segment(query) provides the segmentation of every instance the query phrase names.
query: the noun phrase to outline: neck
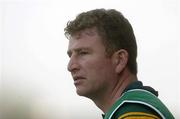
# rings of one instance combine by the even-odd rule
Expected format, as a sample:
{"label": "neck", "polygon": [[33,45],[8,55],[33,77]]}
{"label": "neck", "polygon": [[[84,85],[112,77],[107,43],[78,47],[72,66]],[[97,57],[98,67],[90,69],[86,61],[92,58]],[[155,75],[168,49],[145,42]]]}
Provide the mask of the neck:
{"label": "neck", "polygon": [[101,97],[97,97],[94,99],[92,99],[94,102],[104,113],[107,112],[107,111],[115,102],[121,95],[122,93],[129,84],[138,79],[137,78],[137,77],[128,71],[125,71],[129,69],[126,69],[122,72],[121,73],[119,77],[114,83],[114,84],[111,88],[111,89],[105,92],[104,95],[99,96]]}

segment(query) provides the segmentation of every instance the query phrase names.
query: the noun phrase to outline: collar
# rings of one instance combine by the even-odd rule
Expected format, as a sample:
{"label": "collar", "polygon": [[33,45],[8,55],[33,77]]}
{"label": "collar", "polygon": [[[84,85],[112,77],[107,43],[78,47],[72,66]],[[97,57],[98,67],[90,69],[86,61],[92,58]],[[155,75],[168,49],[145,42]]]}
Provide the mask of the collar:
{"label": "collar", "polygon": [[135,81],[131,83],[125,88],[125,89],[122,94],[125,92],[129,91],[127,90],[136,89],[143,89],[148,91],[154,94],[154,95],[158,96],[158,91],[156,91],[156,90],[149,86],[143,86],[143,83],[140,81]]}

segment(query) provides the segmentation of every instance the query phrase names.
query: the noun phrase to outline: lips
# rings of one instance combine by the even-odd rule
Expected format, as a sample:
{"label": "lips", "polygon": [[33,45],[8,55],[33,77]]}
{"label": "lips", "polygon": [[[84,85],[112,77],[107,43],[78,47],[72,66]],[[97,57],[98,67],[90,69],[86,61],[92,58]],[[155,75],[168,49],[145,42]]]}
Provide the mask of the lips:
{"label": "lips", "polygon": [[85,78],[86,77],[78,76],[73,76],[74,81],[74,85],[78,85],[82,83],[82,82]]}

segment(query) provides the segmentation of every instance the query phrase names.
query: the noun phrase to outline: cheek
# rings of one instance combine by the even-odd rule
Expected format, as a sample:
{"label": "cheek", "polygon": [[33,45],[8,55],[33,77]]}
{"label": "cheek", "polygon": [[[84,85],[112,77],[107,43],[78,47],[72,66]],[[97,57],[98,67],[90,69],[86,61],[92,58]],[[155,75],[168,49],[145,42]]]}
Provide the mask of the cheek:
{"label": "cheek", "polygon": [[85,67],[84,68],[86,69],[86,73],[89,75],[94,76],[95,79],[95,77],[98,78],[106,78],[107,76],[109,77],[114,70],[112,66],[112,63],[108,60],[96,60],[92,62],[87,62]]}

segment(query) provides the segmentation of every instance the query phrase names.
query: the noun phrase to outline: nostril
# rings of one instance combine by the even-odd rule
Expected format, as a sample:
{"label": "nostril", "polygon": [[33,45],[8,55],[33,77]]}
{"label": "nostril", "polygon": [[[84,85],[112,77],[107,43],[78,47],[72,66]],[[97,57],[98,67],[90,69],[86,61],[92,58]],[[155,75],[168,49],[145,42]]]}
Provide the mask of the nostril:
{"label": "nostril", "polygon": [[71,72],[72,67],[71,69],[71,67],[72,63],[71,65],[69,61],[67,68],[67,70]]}
{"label": "nostril", "polygon": [[78,65],[76,64],[70,64],[72,65],[68,65],[68,71],[73,72],[73,71],[78,70]]}
{"label": "nostril", "polygon": [[71,54],[70,60],[69,60],[67,68],[69,72],[74,72],[74,71],[79,69],[79,65],[78,60],[75,54]]}
{"label": "nostril", "polygon": [[68,64],[68,68],[67,66],[68,71],[73,72],[79,69],[79,65],[75,62],[71,62],[73,61],[71,59]]}
{"label": "nostril", "polygon": [[70,59],[67,66],[67,70],[71,72],[71,65],[73,64],[72,59]]}

